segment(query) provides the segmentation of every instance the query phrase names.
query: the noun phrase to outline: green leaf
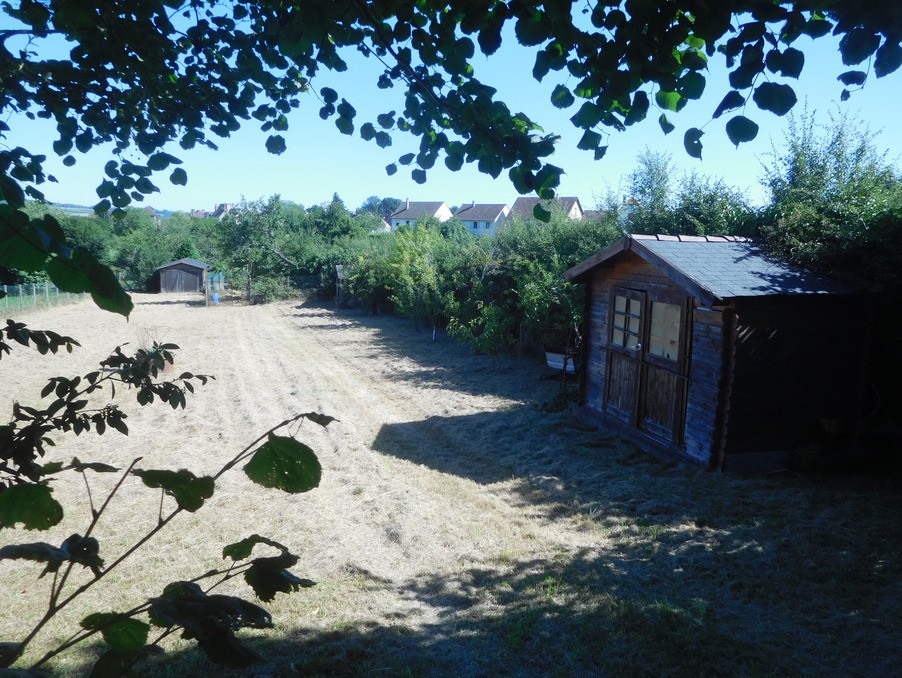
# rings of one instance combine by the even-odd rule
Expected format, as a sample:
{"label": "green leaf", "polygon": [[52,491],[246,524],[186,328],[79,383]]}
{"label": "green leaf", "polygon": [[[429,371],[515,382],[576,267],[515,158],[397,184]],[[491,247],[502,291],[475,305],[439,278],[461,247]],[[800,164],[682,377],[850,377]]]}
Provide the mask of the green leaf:
{"label": "green leaf", "polygon": [[260,607],[235,597],[220,595],[206,595],[194,584],[178,581],[179,590],[176,596],[171,584],[162,597],[151,599],[152,607],[151,616],[161,624],[168,626],[180,626],[184,629],[183,637],[196,639],[202,650],[216,663],[235,668],[244,668],[264,660],[258,654],[241,644],[232,631],[241,627],[272,628],[272,619],[268,612]]}
{"label": "green leaf", "polygon": [[388,176],[391,176],[397,173],[398,169],[396,164],[392,163],[391,163],[387,165],[386,165],[385,169]]}
{"label": "green leaf", "polygon": [[558,187],[560,183],[560,179],[563,172],[562,168],[547,163],[535,176],[534,181],[534,189],[540,198],[549,199],[554,198],[554,189]]}
{"label": "green leaf", "polygon": [[813,38],[824,36],[831,30],[832,26],[831,22],[825,19],[823,16],[815,15],[809,20],[801,30],[801,32]]}
{"label": "green leaf", "polygon": [[324,103],[329,104],[336,102],[338,100],[338,96],[337,92],[333,89],[325,87],[320,90],[320,95],[322,96]]}
{"label": "green leaf", "polygon": [[779,69],[781,74],[786,77],[798,78],[803,68],[805,60],[804,53],[797,49],[793,48],[788,48],[783,51]]}
{"label": "green leaf", "polygon": [[81,627],[87,630],[95,630],[99,629],[104,639],[114,650],[121,651],[137,650],[143,648],[146,643],[150,627],[147,623],[115,613],[93,613],[84,618],[80,623]]}
{"label": "green leaf", "polygon": [[162,488],[167,495],[173,496],[179,507],[193,513],[203,506],[205,500],[213,496],[215,489],[214,478],[207,476],[198,477],[184,468],[178,471],[164,470],[151,470],[133,469],[132,474],[141,478],[145,485],[152,488]]}
{"label": "green leaf", "polygon": [[855,65],[862,62],[869,57],[876,51],[880,44],[880,36],[875,33],[871,30],[860,28],[853,28],[840,39],[839,49],[842,56],[843,65]]}
{"label": "green leaf", "polygon": [[11,207],[18,208],[24,206],[25,197],[21,186],[14,180],[5,174],[0,174],[0,195]]}
{"label": "green leaf", "polygon": [[765,82],[756,88],[753,94],[753,99],[759,108],[770,111],[781,116],[786,114],[794,106],[797,101],[797,97],[791,86],[769,82]]}
{"label": "green leaf", "polygon": [[679,92],[669,92],[661,90],[658,90],[655,95],[656,102],[659,107],[674,112],[678,112],[685,106],[686,100]]}
{"label": "green leaf", "polygon": [[23,212],[0,205],[0,266],[26,271],[37,271],[44,268],[48,253],[41,233]]}
{"label": "green leaf", "polygon": [[360,130],[360,134],[361,138],[367,141],[372,140],[376,135],[376,130],[372,123],[367,122],[361,126]]}
{"label": "green leaf", "polygon": [[170,182],[175,185],[183,185],[183,186],[187,184],[187,174],[185,170],[181,168],[176,168],[170,175]]}
{"label": "green leaf", "polygon": [[841,83],[847,86],[859,86],[864,84],[867,78],[867,74],[865,72],[852,70],[853,71],[847,71],[839,75],[837,78]]}
{"label": "green leaf", "polygon": [[345,118],[352,119],[356,116],[356,109],[348,102],[344,99],[342,99],[340,105],[339,103],[336,109],[338,114],[341,118]]}
{"label": "green leaf", "polygon": [[679,92],[682,96],[688,99],[699,99],[704,92],[706,83],[705,77],[702,74],[695,71],[691,71],[680,78],[677,84]]}
{"label": "green leaf", "polygon": [[703,131],[697,128],[689,128],[684,135],[684,147],[688,155],[693,158],[702,159],[702,144],[700,140],[703,135]]}
{"label": "green leaf", "polygon": [[485,155],[478,159],[477,166],[480,172],[487,174],[495,178],[499,176],[503,168],[502,162],[498,156],[492,155]]}
{"label": "green leaf", "polygon": [[90,292],[95,303],[102,309],[118,313],[127,317],[133,308],[133,303],[111,270],[98,262],[94,255],[84,250],[76,250],[70,258],[56,256],[47,262],[46,270],[52,282],[62,290],[72,292]]}
{"label": "green leaf", "polygon": [[176,157],[164,152],[158,152],[148,158],[147,167],[152,170],[157,171],[166,169],[171,164],[181,164],[181,161]]}
{"label": "green leaf", "polygon": [[520,44],[527,46],[537,45],[550,37],[550,22],[545,12],[538,10],[534,10],[523,15],[515,22],[515,34]]}
{"label": "green leaf", "polygon": [[902,65],[902,47],[899,42],[893,42],[887,39],[881,47],[877,50],[876,57],[874,61],[874,70],[877,77],[881,78],[894,72]]}
{"label": "green leaf", "polygon": [[20,522],[26,530],[45,530],[59,523],[63,517],[63,508],[52,496],[51,488],[44,484],[21,484],[9,487],[0,492],[0,528],[15,528]]}
{"label": "green leaf", "polygon": [[322,469],[314,452],[307,446],[292,438],[280,436],[271,433],[266,441],[255,453],[244,469],[250,479],[261,486],[275,488],[291,493],[307,492],[318,486],[321,478]]}
{"label": "green leaf", "polygon": [[424,184],[427,180],[427,175],[425,170],[419,169],[415,169],[411,171],[411,176],[414,181],[419,184]]}
{"label": "green leaf", "polygon": [[729,138],[737,147],[741,143],[751,141],[757,136],[758,130],[758,125],[751,120],[741,115],[733,118],[726,123],[726,130]]}
{"label": "green leaf", "polygon": [[461,169],[464,163],[464,155],[457,153],[449,153],[446,157],[444,161],[447,168],[452,171],[457,171]]}
{"label": "green leaf", "polygon": [[272,135],[267,138],[265,145],[266,149],[270,154],[279,155],[285,151],[287,147],[284,137],[280,135]]}
{"label": "green leaf", "polygon": [[667,119],[666,115],[662,113],[658,120],[659,124],[665,135],[671,133],[676,127]]}
{"label": "green leaf", "polygon": [[650,102],[647,93],[640,90],[635,93],[633,97],[633,101],[629,111],[624,121],[625,125],[631,125],[645,119],[650,106]]}
{"label": "green leaf", "polygon": [[596,103],[586,101],[580,108],[570,119],[575,126],[585,129],[592,128],[600,122],[603,116],[603,111]]}
{"label": "green leaf", "polygon": [[592,150],[598,147],[602,141],[601,135],[591,130],[586,130],[577,145],[577,148],[584,150]]}
{"label": "green leaf", "polygon": [[720,103],[713,114],[713,118],[718,118],[725,112],[741,107],[745,104],[745,99],[742,94],[734,90],[731,90]]}
{"label": "green leaf", "polygon": [[551,212],[539,203],[537,203],[533,209],[533,217],[539,221],[545,223],[550,222]]}
{"label": "green leaf", "polygon": [[255,546],[259,544],[265,544],[279,549],[285,553],[289,551],[283,544],[257,534],[254,534],[237,542],[230,544],[223,548],[223,558],[231,558],[234,562],[248,558],[251,554]]}
{"label": "green leaf", "polygon": [[575,102],[575,98],[569,89],[562,85],[557,85],[554,89],[551,95],[551,102],[556,108],[563,109],[569,107]]}

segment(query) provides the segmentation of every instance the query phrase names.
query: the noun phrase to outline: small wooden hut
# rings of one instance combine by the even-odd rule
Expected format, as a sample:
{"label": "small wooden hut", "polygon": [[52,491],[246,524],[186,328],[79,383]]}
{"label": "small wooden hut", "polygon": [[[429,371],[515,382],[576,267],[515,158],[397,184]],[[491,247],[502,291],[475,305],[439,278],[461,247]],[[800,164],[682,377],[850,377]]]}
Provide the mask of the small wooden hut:
{"label": "small wooden hut", "polygon": [[801,450],[823,450],[827,432],[859,417],[866,377],[871,318],[869,299],[839,284],[766,256],[753,241],[732,237],[653,236],[629,235],[566,272],[566,279],[587,285],[584,337],[584,371],[581,390],[582,413],[604,421],[637,440],[715,468],[760,471],[790,466]]}
{"label": "small wooden hut", "polygon": [[158,266],[155,272],[156,282],[155,286],[158,292],[203,292],[206,288],[207,264],[190,258],[184,258]]}

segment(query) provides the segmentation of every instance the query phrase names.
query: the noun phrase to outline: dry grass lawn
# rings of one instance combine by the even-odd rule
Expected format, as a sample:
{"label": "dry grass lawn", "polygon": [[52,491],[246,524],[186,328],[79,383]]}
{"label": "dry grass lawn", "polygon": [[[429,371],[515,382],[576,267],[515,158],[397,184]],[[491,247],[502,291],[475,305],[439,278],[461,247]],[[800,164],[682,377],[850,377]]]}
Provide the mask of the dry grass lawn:
{"label": "dry grass lawn", "polygon": [[[316,451],[324,467],[323,484],[308,494],[291,496],[253,486],[239,471],[223,479],[214,498],[198,513],[184,516],[43,635],[29,657],[67,635],[87,611],[124,609],[159,592],[164,584],[220,565],[222,545],[256,532],[283,542],[302,558],[293,571],[319,585],[268,604],[277,626],[272,632],[242,632],[270,662],[255,675],[617,676],[621,675],[730,676],[885,676],[898,674],[902,651],[902,499],[899,478],[858,475],[744,477],[713,474],[651,456],[604,432],[581,425],[574,413],[543,410],[559,388],[536,359],[503,358],[497,366],[441,335],[436,342],[403,320],[309,304],[202,307],[183,297],[140,295],[129,323],[86,303],[29,315],[29,325],[73,335],[83,345],[73,356],[40,356],[23,348],[0,362],[0,407],[36,402],[46,377],[85,373],[119,343],[142,344],[154,338],[179,344],[176,369],[217,376],[178,412],[162,405],[140,408],[119,393],[132,433],[62,439],[52,454],[123,465],[140,454],[141,467],[211,472],[266,428],[295,413],[317,410],[339,419],[325,430],[307,422],[296,434]],[[0,560],[0,641],[16,640],[41,613],[48,587],[37,564]],[[131,478],[96,532],[108,562],[156,519],[159,495]],[[48,535],[5,530],[0,543],[63,539],[88,523],[83,486],[74,478],[57,481],[55,492],[68,508],[65,521]],[[165,656],[140,670],[146,676],[227,676],[185,642],[172,639]],[[56,663],[55,671],[79,676],[99,648],[91,646]],[[116,478],[94,475],[92,490],[99,496]]]}

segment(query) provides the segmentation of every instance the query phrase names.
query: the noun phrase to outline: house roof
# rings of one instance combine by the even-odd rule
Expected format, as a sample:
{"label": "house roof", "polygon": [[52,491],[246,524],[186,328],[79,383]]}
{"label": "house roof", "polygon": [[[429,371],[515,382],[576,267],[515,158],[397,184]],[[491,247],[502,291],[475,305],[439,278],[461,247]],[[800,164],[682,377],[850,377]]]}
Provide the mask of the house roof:
{"label": "house roof", "polygon": [[570,269],[565,274],[566,279],[577,282],[585,282],[584,275],[589,271],[609,262],[628,249],[663,271],[676,283],[707,304],[731,298],[782,295],[841,294],[853,292],[850,288],[818,274],[809,272],[767,255],[755,241],[733,236],[699,236],[629,235]]}
{"label": "house roof", "polygon": [[576,204],[580,206],[580,212],[583,212],[582,207],[577,197],[558,197],[553,200],[544,200],[537,197],[525,197],[521,196],[516,199],[511,209],[511,215],[516,214],[522,217],[527,218],[533,217],[533,210],[536,204],[541,202],[546,209],[550,209],[552,205],[561,205],[567,213]]}
{"label": "house roof", "polygon": [[455,214],[454,217],[460,220],[477,221],[494,221],[500,217],[504,216],[506,204],[474,204],[462,205]]}
{"label": "house roof", "polygon": [[207,269],[208,265],[205,263],[194,259],[188,258],[183,258],[178,260],[172,261],[158,266],[156,270],[158,270],[172,266],[178,264],[183,264],[191,266],[196,268]]}
{"label": "house roof", "polygon": [[404,219],[417,220],[424,216],[436,216],[441,207],[445,205],[443,201],[433,202],[420,202],[408,201],[401,204],[398,210],[390,215],[389,219]]}

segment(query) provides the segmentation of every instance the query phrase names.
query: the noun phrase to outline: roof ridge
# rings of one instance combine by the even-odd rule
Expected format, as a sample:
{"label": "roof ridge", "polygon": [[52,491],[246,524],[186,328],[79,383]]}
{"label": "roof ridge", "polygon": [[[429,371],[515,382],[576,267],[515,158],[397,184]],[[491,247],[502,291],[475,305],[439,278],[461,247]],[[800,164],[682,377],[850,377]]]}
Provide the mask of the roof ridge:
{"label": "roof ridge", "polygon": [[755,239],[743,236],[727,235],[708,235],[698,236],[682,234],[671,235],[667,234],[629,234],[630,238],[636,240],[649,240],[679,242],[707,242],[712,243],[735,242],[754,242]]}

